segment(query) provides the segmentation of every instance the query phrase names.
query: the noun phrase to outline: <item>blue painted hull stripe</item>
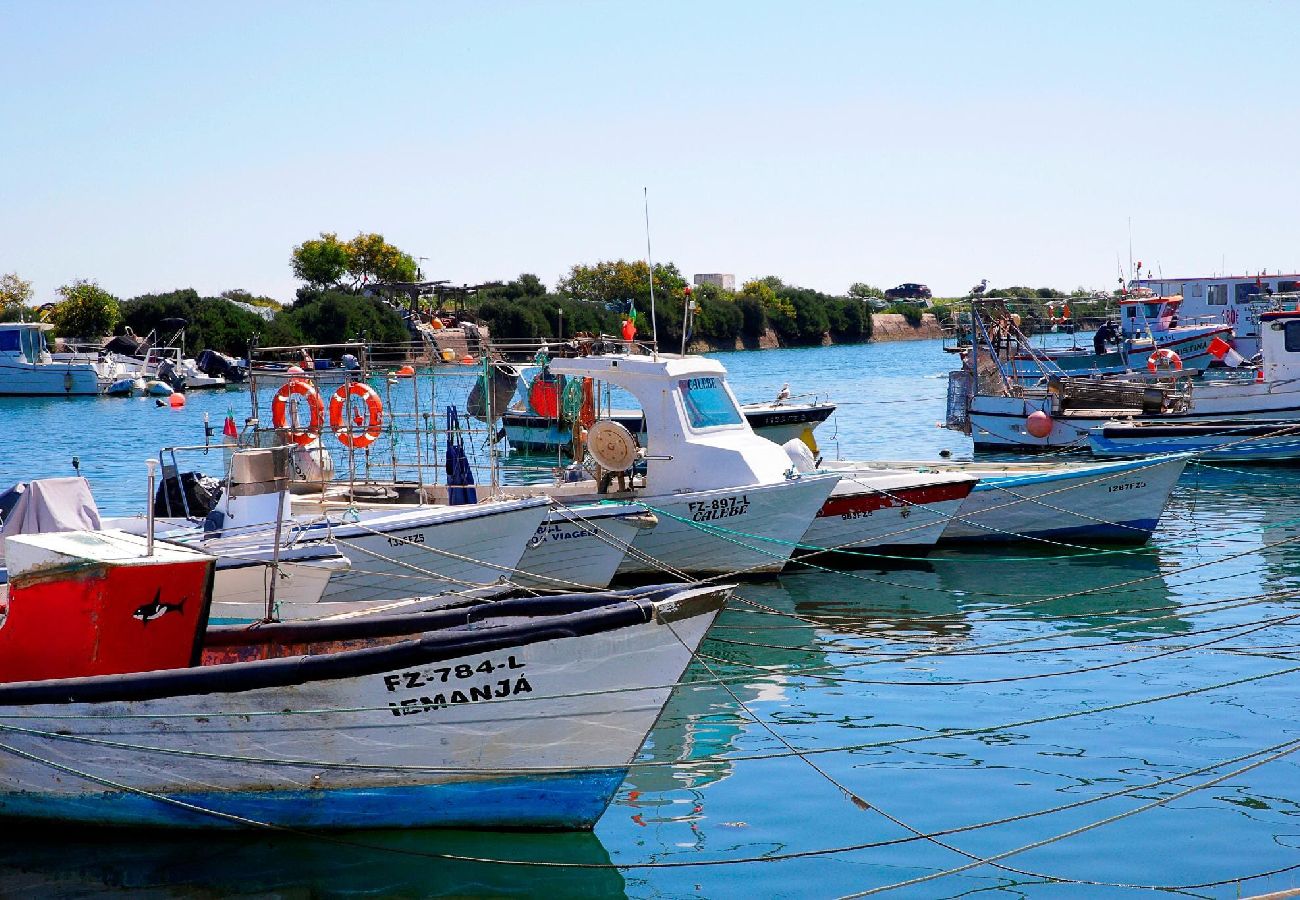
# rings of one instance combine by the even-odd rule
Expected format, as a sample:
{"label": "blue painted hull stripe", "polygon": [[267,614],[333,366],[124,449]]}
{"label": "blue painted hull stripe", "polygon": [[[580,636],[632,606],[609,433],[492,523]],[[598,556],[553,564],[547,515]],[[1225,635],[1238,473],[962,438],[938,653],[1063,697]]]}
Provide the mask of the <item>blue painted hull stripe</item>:
{"label": "blue painted hull stripe", "polygon": [[[263,823],[314,830],[374,828],[434,827],[530,830],[586,830],[593,827],[626,777],[625,767],[561,774],[411,786],[278,791],[218,792],[167,792],[168,799]],[[22,792],[0,793],[0,817],[124,827],[238,828],[246,826],[160,800],[127,792],[100,793],[75,797]]]}
{"label": "blue painted hull stripe", "polygon": [[943,543],[985,543],[1019,541],[1025,537],[1040,538],[1104,541],[1145,542],[1157,526],[1157,519],[1141,519],[1114,523],[1100,523],[1057,529],[1033,530],[1011,535],[992,532],[984,536],[941,538]]}

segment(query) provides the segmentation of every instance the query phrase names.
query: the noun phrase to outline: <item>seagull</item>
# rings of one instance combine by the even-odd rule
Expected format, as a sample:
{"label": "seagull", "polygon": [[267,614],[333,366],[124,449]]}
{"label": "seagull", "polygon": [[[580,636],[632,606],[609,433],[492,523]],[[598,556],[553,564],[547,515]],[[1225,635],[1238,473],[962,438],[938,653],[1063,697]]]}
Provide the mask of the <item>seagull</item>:
{"label": "seagull", "polygon": [[776,401],[778,404],[789,399],[791,395],[788,383],[784,383],[777,396]]}
{"label": "seagull", "polygon": [[970,295],[975,296],[982,295],[986,289],[988,284],[987,278],[983,278],[979,284],[970,289]]}

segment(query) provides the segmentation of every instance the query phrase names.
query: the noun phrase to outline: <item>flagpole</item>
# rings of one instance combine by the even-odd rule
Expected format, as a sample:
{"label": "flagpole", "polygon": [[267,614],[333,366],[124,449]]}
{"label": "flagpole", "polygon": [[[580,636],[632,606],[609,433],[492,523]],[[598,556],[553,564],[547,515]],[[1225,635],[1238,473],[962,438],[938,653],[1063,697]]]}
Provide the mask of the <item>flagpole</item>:
{"label": "flagpole", "polygon": [[655,314],[655,298],[653,278],[653,265],[651,249],[650,228],[648,209],[648,189],[643,186],[643,192],[647,249],[647,261],[649,270],[650,288],[650,307],[652,326],[652,341],[655,353],[657,353],[657,322]]}

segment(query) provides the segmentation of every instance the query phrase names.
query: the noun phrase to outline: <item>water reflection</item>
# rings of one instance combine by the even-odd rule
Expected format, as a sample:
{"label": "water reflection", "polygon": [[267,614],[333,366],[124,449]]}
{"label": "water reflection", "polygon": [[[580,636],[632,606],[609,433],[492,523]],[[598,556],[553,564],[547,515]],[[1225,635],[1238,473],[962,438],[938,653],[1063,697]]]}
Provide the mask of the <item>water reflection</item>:
{"label": "water reflection", "polygon": [[115,893],[137,897],[277,895],[323,897],[373,896],[400,897],[511,895],[600,896],[624,894],[623,876],[613,868],[578,869],[513,866],[438,858],[438,854],[609,865],[610,857],[595,834],[514,834],[443,831],[348,832],[325,837],[206,833],[194,835],[121,831],[10,831],[0,845],[0,895],[70,898]]}

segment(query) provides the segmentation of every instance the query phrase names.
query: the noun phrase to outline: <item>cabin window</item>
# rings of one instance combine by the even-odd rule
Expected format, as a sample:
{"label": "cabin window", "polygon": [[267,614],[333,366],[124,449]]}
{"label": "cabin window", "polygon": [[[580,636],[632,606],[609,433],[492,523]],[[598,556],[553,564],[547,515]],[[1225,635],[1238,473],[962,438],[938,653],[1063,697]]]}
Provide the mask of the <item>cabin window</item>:
{"label": "cabin window", "polygon": [[1244,283],[1235,285],[1235,302],[1238,304],[1246,304],[1250,302],[1252,297],[1262,293],[1262,289],[1260,285],[1255,283]]}
{"label": "cabin window", "polygon": [[1280,293],[1291,293],[1300,291],[1300,281],[1292,280],[1279,280],[1277,290]]}
{"label": "cabin window", "polygon": [[47,349],[42,332],[34,329],[22,331],[22,350],[28,362],[33,363],[39,362],[42,354]]}
{"label": "cabin window", "polygon": [[690,426],[696,429],[738,425],[744,420],[721,377],[705,376],[678,380],[678,388]]}
{"label": "cabin window", "polygon": [[1187,295],[1193,297],[1199,297],[1203,296],[1203,285],[1200,283],[1194,283],[1188,286]]}
{"label": "cabin window", "polygon": [[0,332],[0,352],[16,352],[20,350],[20,331],[16,329],[4,330]]}
{"label": "cabin window", "polygon": [[1284,324],[1284,347],[1287,352],[1300,352],[1300,321],[1289,321]]}
{"label": "cabin window", "polygon": [[1127,318],[1132,319],[1137,319],[1137,309],[1135,305],[1130,305],[1126,307],[1126,312]]}
{"label": "cabin window", "polygon": [[1207,303],[1211,305],[1227,305],[1227,286],[1222,284],[1206,285],[1206,293]]}

